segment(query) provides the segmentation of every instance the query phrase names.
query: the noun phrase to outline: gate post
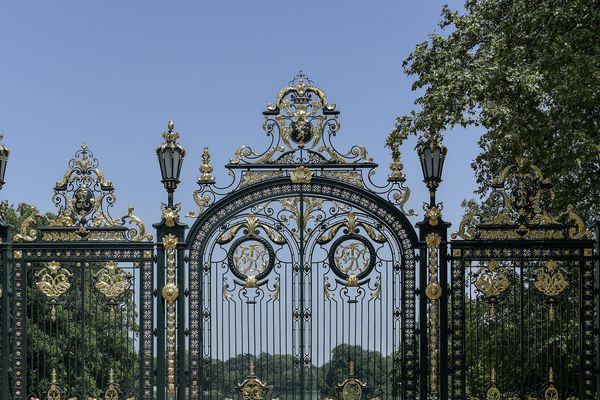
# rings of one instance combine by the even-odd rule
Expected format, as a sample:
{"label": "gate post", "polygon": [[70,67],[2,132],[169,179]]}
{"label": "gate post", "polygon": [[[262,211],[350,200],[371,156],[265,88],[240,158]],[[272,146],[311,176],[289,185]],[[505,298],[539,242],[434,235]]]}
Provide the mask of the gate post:
{"label": "gate post", "polygon": [[448,399],[448,298],[447,231],[451,224],[441,219],[442,204],[431,204],[427,207],[424,220],[418,223],[420,246],[419,283],[419,379],[421,399]]}
{"label": "gate post", "polygon": [[178,214],[179,206],[163,207],[162,221],[154,226],[157,231],[157,361],[157,400],[165,399],[165,388],[168,399],[185,399],[186,381],[185,344],[186,340],[185,319],[185,252],[184,248],[185,232],[188,226],[180,222]]}
{"label": "gate post", "polygon": [[[596,352],[595,370],[596,382],[596,396],[600,391],[600,220],[595,223],[595,253],[595,322]],[[600,157],[600,150],[599,152],[599,159]]]}
{"label": "gate post", "polygon": [[9,255],[11,252],[11,233],[12,227],[4,222],[0,219],[0,241],[1,246],[0,263],[1,278],[0,295],[0,302],[1,306],[0,313],[1,319],[0,324],[1,334],[0,387],[0,398],[5,399],[10,399],[10,391],[9,372],[11,348],[9,331],[11,322],[9,305],[11,297],[11,283],[10,285],[11,272]]}

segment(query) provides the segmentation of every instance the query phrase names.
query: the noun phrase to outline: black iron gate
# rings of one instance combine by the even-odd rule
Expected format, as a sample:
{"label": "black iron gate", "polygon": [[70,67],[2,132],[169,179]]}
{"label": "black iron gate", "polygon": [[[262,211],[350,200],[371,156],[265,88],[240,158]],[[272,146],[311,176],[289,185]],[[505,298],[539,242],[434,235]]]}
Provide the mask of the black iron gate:
{"label": "black iron gate", "polygon": [[451,288],[452,320],[450,327],[452,363],[451,377],[453,398],[502,398],[589,399],[596,398],[597,371],[594,356],[597,344],[594,328],[596,294],[592,236],[581,219],[570,209],[556,217],[550,214],[552,195],[550,184],[539,169],[522,161],[517,165],[508,166],[495,184],[495,190],[487,205],[496,209],[485,219],[475,211],[467,215],[453,236],[465,239],[452,241]]}
{"label": "black iron gate", "polygon": [[[157,151],[167,198],[154,242],[131,208],[121,219],[109,216],[116,195],[89,148],[83,145],[54,189],[53,203],[58,207],[57,215],[41,215],[33,208],[11,217],[18,229],[9,226],[4,202],[0,227],[0,400],[322,399],[326,400],[439,399],[596,399],[599,383],[600,278],[598,230],[595,243],[586,225],[571,209],[557,215],[551,214],[552,189],[540,170],[522,161],[505,169],[483,209],[468,214],[449,243],[441,205],[434,201],[446,153],[439,134],[427,134],[416,144],[430,198],[418,235],[408,219],[416,213],[404,209],[409,197],[398,149],[394,149],[386,186],[377,186],[372,179],[378,167],[359,144],[342,153],[331,143],[340,128],[336,106],[301,73],[264,110],[264,130],[271,143],[262,154],[242,145],[226,166],[233,181],[223,189],[216,184],[208,148],[204,149],[195,199],[200,211],[186,215],[196,219],[189,232],[173,199],[185,154],[171,120]],[[0,144],[0,187],[9,151]]]}
{"label": "black iron gate", "polygon": [[222,198],[214,183],[207,151],[195,197],[202,211],[188,238],[190,252],[189,275],[189,377],[190,399],[257,398],[273,399],[352,398],[413,398],[416,394],[415,261],[416,234],[405,215],[396,205],[407,201],[402,174],[398,169],[387,187],[376,188],[368,180],[376,166],[362,146],[355,146],[346,155],[338,152],[330,141],[339,128],[338,115],[334,105],[327,103],[324,93],[301,76],[280,92],[274,104],[265,111],[265,130],[273,142],[265,152],[258,154],[247,147],[241,147],[227,166],[235,179]]}

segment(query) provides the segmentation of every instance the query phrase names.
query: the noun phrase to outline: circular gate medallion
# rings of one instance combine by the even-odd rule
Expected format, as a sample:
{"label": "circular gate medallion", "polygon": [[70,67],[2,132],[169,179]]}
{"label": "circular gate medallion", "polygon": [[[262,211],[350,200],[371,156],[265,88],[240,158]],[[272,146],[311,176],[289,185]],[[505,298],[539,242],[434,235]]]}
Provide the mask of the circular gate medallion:
{"label": "circular gate medallion", "polygon": [[268,275],[274,265],[274,252],[269,242],[262,238],[253,236],[254,237],[244,237],[237,240],[233,243],[228,252],[228,261],[229,267],[233,274],[239,278],[246,280],[249,278],[253,278],[257,281]]}
{"label": "circular gate medallion", "polygon": [[374,247],[368,240],[361,236],[354,234],[348,234],[339,238],[333,243],[329,253],[329,260],[332,270],[341,278],[346,280],[352,276],[359,280],[365,277],[370,273],[374,266],[376,257]]}

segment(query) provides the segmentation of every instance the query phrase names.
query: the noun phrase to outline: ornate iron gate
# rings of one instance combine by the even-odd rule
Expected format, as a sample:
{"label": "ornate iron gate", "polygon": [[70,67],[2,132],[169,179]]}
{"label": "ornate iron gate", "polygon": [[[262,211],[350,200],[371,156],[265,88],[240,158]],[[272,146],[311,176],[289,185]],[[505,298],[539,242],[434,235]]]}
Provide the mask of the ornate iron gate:
{"label": "ornate iron gate", "polygon": [[595,399],[597,372],[594,356],[597,338],[594,334],[595,299],[594,294],[595,281],[592,236],[581,219],[570,209],[555,217],[548,212],[552,198],[550,183],[538,168],[522,161],[517,165],[508,166],[495,183],[495,190],[487,205],[496,208],[495,217],[484,219],[475,212],[468,214],[453,237],[465,239],[452,241],[451,292],[452,313],[451,332],[452,375],[452,398],[498,398]]}
{"label": "ornate iron gate", "polygon": [[264,127],[272,143],[264,153],[256,153],[248,147],[239,148],[227,166],[235,180],[226,190],[216,188],[206,149],[199,179],[200,188],[194,195],[201,212],[188,237],[190,253],[189,274],[189,377],[190,399],[242,398],[247,399],[377,398],[414,398],[416,394],[415,281],[415,261],[416,233],[401,209],[408,195],[402,184],[404,179],[397,162],[387,187],[375,187],[369,180],[376,166],[362,146],[355,146],[346,154],[339,153],[330,141],[339,129],[338,112],[326,99],[325,94],[302,75],[279,92],[274,104],[266,107]]}
{"label": "ornate iron gate", "polygon": [[[359,144],[342,153],[332,143],[340,127],[338,110],[305,75],[299,74],[262,113],[269,145],[263,153],[242,145],[226,166],[233,181],[223,189],[216,184],[208,148],[204,149],[195,199],[200,211],[186,215],[196,219],[191,229],[179,220],[180,206],[173,201],[185,152],[171,120],[157,151],[167,198],[154,242],[131,208],[122,218],[111,218],[109,211],[115,202],[114,186],[102,173],[92,152],[83,144],[54,188],[53,202],[58,208],[57,215],[40,215],[35,208],[27,211],[16,232],[8,224],[4,208],[0,222],[0,399],[21,400],[217,400],[307,399],[338,400],[427,399],[525,399],[564,400],[596,398],[600,384],[600,259],[600,225],[594,241],[584,222],[570,209],[556,216],[551,213],[552,188],[539,169],[524,162],[505,168],[482,212],[467,215],[449,243],[441,205],[434,201],[446,153],[439,134],[427,134],[416,144],[430,196],[418,235],[407,218],[416,214],[404,209],[409,197],[398,149],[394,149],[386,186],[378,186],[371,180],[378,167]],[[0,144],[0,189],[9,151]]]}
{"label": "ornate iron gate", "polygon": [[[4,271],[10,270],[10,274],[3,274],[3,295],[10,295],[10,301],[3,302],[3,316],[10,305],[12,321],[10,360],[6,360],[9,347],[3,339],[3,398],[24,399],[110,399],[129,398],[152,399],[154,387],[153,332],[154,304],[152,290],[154,286],[153,242],[140,220],[132,214],[133,208],[121,219],[113,219],[108,212],[115,200],[114,189],[98,167],[98,161],[84,144],[69,165],[64,177],[55,184],[53,201],[58,207],[58,216],[45,225],[47,218],[33,208],[10,244],[9,228],[4,226],[2,255]],[[7,317],[2,319],[3,337],[9,334]],[[6,369],[10,364],[10,378]]]}

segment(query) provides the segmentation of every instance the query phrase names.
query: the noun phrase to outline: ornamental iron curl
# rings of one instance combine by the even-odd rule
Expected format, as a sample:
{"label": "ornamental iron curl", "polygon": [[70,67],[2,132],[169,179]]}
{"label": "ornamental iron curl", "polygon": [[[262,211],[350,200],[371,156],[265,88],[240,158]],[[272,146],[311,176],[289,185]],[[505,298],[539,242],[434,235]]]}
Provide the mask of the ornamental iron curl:
{"label": "ornamental iron curl", "polygon": [[215,200],[240,188],[260,183],[265,180],[280,177],[289,177],[292,183],[301,184],[308,184],[317,177],[328,178],[371,190],[384,195],[407,215],[416,215],[412,209],[405,213],[404,208],[410,197],[410,190],[404,186],[405,176],[398,146],[392,150],[392,160],[386,186],[379,186],[372,182],[372,178],[378,165],[368,155],[366,148],[362,145],[356,144],[345,152],[338,151],[332,141],[340,130],[339,113],[335,104],[328,102],[326,93],[300,72],[288,85],[279,91],[274,102],[267,105],[266,109],[263,113],[264,119],[263,129],[270,140],[270,145],[262,152],[245,145],[238,148],[226,167],[233,180],[229,186],[220,188],[216,186],[209,154],[207,149],[203,151],[198,182],[200,188],[194,192],[193,198],[199,208],[199,212],[189,212],[188,216],[195,218],[204,212]]}
{"label": "ornamental iron curl", "polygon": [[469,212],[460,223],[458,231],[451,234],[453,239],[460,238],[467,240],[481,239],[494,240],[527,239],[552,240],[569,239],[573,240],[586,239],[591,239],[592,235],[581,218],[573,211],[572,206],[568,206],[566,211],[557,216],[552,216],[549,210],[554,196],[550,180],[544,177],[542,172],[539,168],[521,158],[517,163],[506,167],[492,185],[493,190],[486,202],[493,206],[499,206],[499,210],[492,218],[485,218],[477,210]]}

